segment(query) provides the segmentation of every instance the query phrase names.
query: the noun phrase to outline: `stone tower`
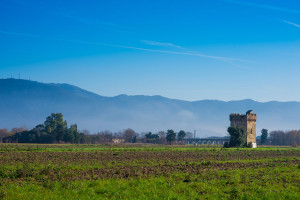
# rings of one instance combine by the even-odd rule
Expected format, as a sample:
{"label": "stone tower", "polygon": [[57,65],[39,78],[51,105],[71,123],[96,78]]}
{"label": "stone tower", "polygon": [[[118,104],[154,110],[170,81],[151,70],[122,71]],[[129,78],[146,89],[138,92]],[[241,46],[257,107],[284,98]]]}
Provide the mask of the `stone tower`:
{"label": "stone tower", "polygon": [[230,114],[230,122],[231,122],[230,126],[236,127],[237,126],[241,126],[246,128],[247,132],[247,144],[250,142],[252,142],[253,146],[253,148],[256,148],[256,121],[257,117],[256,114],[254,114],[252,110],[250,110],[245,113],[247,114]]}

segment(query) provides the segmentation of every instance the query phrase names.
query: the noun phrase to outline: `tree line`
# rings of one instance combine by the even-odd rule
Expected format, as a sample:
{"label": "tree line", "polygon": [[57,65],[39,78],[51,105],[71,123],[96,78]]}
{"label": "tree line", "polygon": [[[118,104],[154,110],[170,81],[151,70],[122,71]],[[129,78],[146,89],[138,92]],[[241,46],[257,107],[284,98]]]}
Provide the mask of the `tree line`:
{"label": "tree line", "polygon": [[289,146],[293,146],[295,147],[300,145],[300,130],[293,130],[289,131],[275,130],[277,131],[272,131],[270,132],[270,136],[267,141],[266,144],[276,145]]}
{"label": "tree line", "polygon": [[0,129],[0,140],[1,142],[3,138],[8,136],[15,135],[13,134],[20,132],[25,131],[28,129],[25,127],[22,127],[18,128],[12,128],[10,131],[7,129],[6,128]]}
{"label": "tree line", "polygon": [[259,140],[258,140],[261,145],[273,145],[288,146],[292,146],[296,147],[300,145],[300,130],[294,130],[286,131],[278,130],[272,131],[269,133],[267,129],[262,129],[261,132],[261,136]]}
{"label": "tree line", "polygon": [[129,128],[124,130],[116,132],[105,131],[99,132],[95,134],[89,134],[88,131],[82,131],[85,133],[84,138],[85,143],[93,144],[116,143],[141,143],[164,144],[175,144],[173,143],[181,144],[185,144],[184,139],[190,139],[192,138],[192,134],[188,132],[186,132],[182,130],[177,133],[174,130],[160,131],[156,133],[148,132],[137,133],[132,129]]}
{"label": "tree line", "polygon": [[72,124],[69,128],[67,125],[67,121],[63,120],[63,115],[60,113],[53,113],[49,116],[48,116],[43,124],[40,124],[30,130],[24,130],[2,138],[2,141],[6,143],[58,143],[62,142],[69,143],[83,143],[84,133],[79,133],[77,129],[77,124]]}
{"label": "tree line", "polygon": [[177,133],[174,130],[160,131],[157,133],[148,132],[139,134],[132,129],[125,129],[125,130],[113,133],[109,131],[105,131],[95,134],[91,134],[86,130],[78,131],[76,124],[71,124],[69,128],[66,121],[63,119],[63,115],[60,113],[53,113],[47,117],[44,123],[38,125],[32,129],[28,131],[25,127],[19,128],[15,128],[10,131],[6,129],[0,129],[0,141],[7,143],[84,143],[89,144],[112,143],[121,143],[119,142],[134,143],[140,142],[147,143],[152,143],[163,144],[167,143],[172,144],[175,142],[180,143],[184,143],[185,138],[192,139],[192,133],[187,133],[182,130]]}
{"label": "tree line", "polygon": [[[60,113],[53,113],[47,117],[44,123],[38,125],[29,131],[24,127],[11,129],[10,131],[6,129],[0,129],[0,141],[7,143],[85,143],[90,144],[113,143],[138,143],[173,144],[173,143],[184,144],[186,139],[192,139],[194,134],[181,130],[177,133],[173,130],[161,131],[154,133],[150,132],[138,133],[131,129],[127,129],[117,132],[103,131],[96,134],[89,134],[88,130],[79,131],[76,124],[71,124],[69,128],[66,121],[63,119],[63,115]],[[258,139],[258,144],[271,145],[300,146],[300,130],[284,131],[279,130],[268,133],[268,129],[262,129],[260,139]],[[230,136],[230,142],[224,144],[224,147],[244,147],[251,146],[251,144],[247,144],[246,134],[246,129],[243,127],[229,127],[227,130]]]}

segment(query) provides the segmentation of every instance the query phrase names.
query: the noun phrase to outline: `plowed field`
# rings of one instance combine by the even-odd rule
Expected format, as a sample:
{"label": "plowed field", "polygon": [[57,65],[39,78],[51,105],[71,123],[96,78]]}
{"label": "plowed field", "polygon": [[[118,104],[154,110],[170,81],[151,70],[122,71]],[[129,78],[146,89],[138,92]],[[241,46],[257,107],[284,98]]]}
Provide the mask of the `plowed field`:
{"label": "plowed field", "polygon": [[[126,199],[139,199],[168,198],[183,199],[187,198],[194,199],[208,199],[212,198],[221,199],[243,198],[247,199],[258,199],[262,197],[269,199],[275,198],[280,199],[292,199],[300,197],[300,148],[281,148],[231,149],[179,146],[123,145],[119,146],[101,145],[54,145],[0,144],[0,198],[9,199],[21,198],[26,199],[31,199],[29,194],[38,199],[50,198],[68,199],[72,197],[79,199],[103,199],[107,198]],[[255,188],[262,191],[261,196],[254,192]],[[148,196],[149,192],[154,195]],[[35,187],[35,192],[31,190]],[[18,190],[18,195],[14,192]],[[111,188],[112,184],[116,186]],[[141,193],[139,197],[137,192]]]}

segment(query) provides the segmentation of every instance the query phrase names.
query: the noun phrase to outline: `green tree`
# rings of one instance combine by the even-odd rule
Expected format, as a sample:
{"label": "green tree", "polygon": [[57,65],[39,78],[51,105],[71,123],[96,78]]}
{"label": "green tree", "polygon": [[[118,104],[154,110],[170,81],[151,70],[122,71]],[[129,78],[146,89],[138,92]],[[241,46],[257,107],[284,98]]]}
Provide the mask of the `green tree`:
{"label": "green tree", "polygon": [[246,147],[247,145],[247,132],[245,127],[241,127],[237,126],[238,127],[229,127],[228,130],[227,130],[230,135],[229,147]]}
{"label": "green tree", "polygon": [[74,132],[74,143],[79,144],[81,140],[81,136],[78,132]]}
{"label": "green tree", "polygon": [[78,134],[77,124],[72,124],[68,130],[67,129],[67,133],[70,135],[68,135],[68,139],[71,140],[68,142],[75,143],[81,143],[82,139],[82,136],[79,132]]}
{"label": "green tree", "polygon": [[70,143],[74,143],[75,136],[74,135],[74,134],[71,129],[69,129],[65,132],[64,137],[64,142]]}
{"label": "green tree", "polygon": [[167,130],[166,139],[170,144],[174,141],[176,140],[176,133],[172,130]]}
{"label": "green tree", "polygon": [[[50,143],[62,141],[64,140],[64,135],[67,130],[67,122],[63,120],[63,116],[62,113],[52,113],[51,115],[47,117],[44,123],[44,127],[45,131],[46,132],[51,135],[51,141],[49,141]],[[41,127],[42,128],[40,125],[39,128]]]}
{"label": "green tree", "polygon": [[70,126],[70,130],[74,133],[74,132],[78,132],[77,125],[78,124],[73,124]]}
{"label": "green tree", "polygon": [[268,134],[268,130],[266,129],[262,129],[261,132],[261,144],[265,144],[267,142]]}
{"label": "green tree", "polygon": [[146,139],[148,143],[154,143],[158,142],[159,138],[159,135],[157,134],[153,134],[150,132],[146,134],[145,135]]}
{"label": "green tree", "polygon": [[67,127],[67,122],[63,120],[63,117],[62,113],[52,113],[51,115],[47,117],[45,122],[44,123],[45,130],[47,133],[51,133],[55,131],[55,128],[56,130],[59,125],[59,129],[64,129],[64,131]]}
{"label": "green tree", "polygon": [[177,137],[179,141],[181,141],[185,138],[186,134],[186,132],[182,130],[181,129],[178,133]]}
{"label": "green tree", "polygon": [[41,132],[45,130],[45,128],[43,124],[40,124],[35,127],[35,128],[39,130]]}
{"label": "green tree", "polygon": [[55,136],[56,141],[59,142],[63,141],[65,132],[68,130],[64,128],[62,124],[58,124],[56,128],[55,128],[53,132]]}

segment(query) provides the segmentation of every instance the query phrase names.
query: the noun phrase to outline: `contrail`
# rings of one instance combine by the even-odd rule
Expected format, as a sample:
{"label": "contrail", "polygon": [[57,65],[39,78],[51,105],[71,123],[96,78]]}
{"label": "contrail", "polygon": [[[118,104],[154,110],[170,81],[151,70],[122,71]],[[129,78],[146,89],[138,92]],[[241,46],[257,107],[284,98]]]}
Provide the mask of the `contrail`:
{"label": "contrail", "polygon": [[300,24],[298,24],[288,21],[284,20],[280,20],[283,22],[297,27],[300,28]]}
{"label": "contrail", "polygon": [[299,14],[300,12],[300,10],[285,8],[280,7],[276,6],[266,5],[267,4],[256,3],[248,1],[232,0],[220,0],[222,1],[236,4],[248,6],[261,8],[266,9],[278,11],[285,12],[294,13]]}
{"label": "contrail", "polygon": [[13,35],[20,36],[36,38],[40,39],[53,40],[67,42],[83,44],[92,45],[104,46],[117,47],[122,48],[139,50],[144,51],[156,52],[172,54],[181,55],[186,55],[200,57],[224,61],[239,61],[248,62],[245,60],[233,58],[223,57],[207,55],[199,53],[173,51],[161,50],[143,48],[130,46],[116,44],[112,44],[93,42],[77,40],[73,40],[57,38],[49,37],[24,33],[20,33],[4,31],[0,30],[0,33],[9,35]]}

